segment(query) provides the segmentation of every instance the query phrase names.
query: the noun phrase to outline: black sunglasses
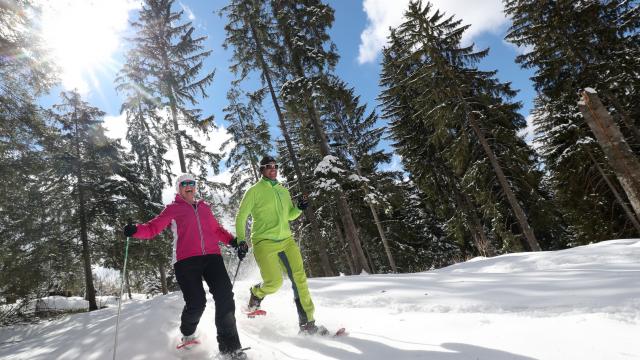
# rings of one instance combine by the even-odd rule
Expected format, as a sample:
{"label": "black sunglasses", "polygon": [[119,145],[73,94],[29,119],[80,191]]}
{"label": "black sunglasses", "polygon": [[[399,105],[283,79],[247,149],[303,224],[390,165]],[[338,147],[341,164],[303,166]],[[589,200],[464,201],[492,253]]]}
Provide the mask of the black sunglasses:
{"label": "black sunglasses", "polygon": [[196,184],[196,182],[192,180],[187,180],[180,182],[180,184],[181,187],[185,187],[189,186],[194,187]]}
{"label": "black sunglasses", "polygon": [[279,167],[279,165],[277,164],[268,164],[264,165],[261,165],[261,168],[274,169],[278,169]]}

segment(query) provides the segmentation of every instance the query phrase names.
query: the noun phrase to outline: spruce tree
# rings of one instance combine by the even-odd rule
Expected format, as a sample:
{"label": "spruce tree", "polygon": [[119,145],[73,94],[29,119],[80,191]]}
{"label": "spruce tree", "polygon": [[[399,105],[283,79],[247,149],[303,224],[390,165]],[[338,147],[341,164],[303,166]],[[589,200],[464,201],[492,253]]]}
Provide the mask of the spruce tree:
{"label": "spruce tree", "polygon": [[[126,139],[131,145],[131,152],[135,159],[134,169],[140,176],[141,181],[140,186],[149,190],[147,195],[151,202],[138,213],[128,215],[140,222],[144,222],[158,214],[162,209],[162,190],[171,184],[171,162],[164,158],[168,152],[166,137],[168,124],[163,120],[158,110],[161,105],[157,98],[153,97],[152,85],[149,84],[150,78],[144,67],[144,60],[139,51],[131,50],[126,54],[126,61],[116,79],[117,91],[125,95],[125,99],[122,105],[121,112],[125,114],[127,123],[127,130]],[[144,245],[146,253],[144,262],[154,264],[158,271],[163,295],[168,292],[166,280],[166,269],[170,267],[171,255],[171,243],[165,233],[161,241],[154,241]],[[141,255],[137,251],[139,243],[132,247],[132,254]]]}
{"label": "spruce tree", "polygon": [[617,184],[594,137],[577,108],[577,91],[589,87],[597,90],[606,106],[618,122],[634,151],[638,153],[640,108],[637,99],[640,94],[640,82],[637,70],[640,66],[640,15],[637,1],[559,1],[549,2],[509,0],[505,2],[505,11],[512,19],[512,25],[505,39],[526,50],[515,59],[521,66],[536,70],[532,79],[538,95],[535,101],[534,118],[537,140],[555,192],[557,201],[570,230],[571,245],[585,244],[594,241],[635,234],[631,222],[625,219],[622,202],[616,200]]}
{"label": "spruce tree", "polygon": [[[300,194],[309,194],[311,190],[308,185],[311,172],[303,173],[298,158],[287,121],[285,112],[281,105],[281,101],[276,91],[276,87],[286,76],[281,70],[282,58],[282,47],[278,45],[278,33],[273,24],[275,22],[268,11],[267,2],[259,0],[234,0],[221,11],[226,14],[229,21],[225,28],[227,35],[224,46],[233,46],[233,64],[229,67],[238,77],[236,83],[243,81],[252,71],[256,71],[269,92],[270,97],[278,118],[278,124],[285,142],[287,153],[282,153],[292,164]],[[319,251],[324,275],[328,276],[335,275],[325,250],[329,247],[321,233],[315,209],[314,201],[310,201],[309,205],[305,211],[305,217],[310,223],[312,229],[311,236],[313,243],[320,244]]]}
{"label": "spruce tree", "polygon": [[181,172],[195,171],[201,183],[207,183],[206,175],[209,166],[217,172],[220,155],[207,151],[203,145],[185,131],[186,127],[197,133],[207,133],[214,125],[212,116],[203,117],[200,109],[195,108],[200,98],[207,98],[206,88],[213,82],[214,71],[205,71],[203,62],[212,52],[203,48],[204,36],[194,36],[195,29],[190,22],[183,22],[182,18],[184,11],[173,11],[174,0],[148,0],[143,3],[137,20],[131,22],[137,34],[131,39],[132,50],[141,61],[135,70],[142,73],[137,75],[144,79],[146,95],[155,100],[158,105],[156,111],[162,112],[163,124],[159,127],[164,130],[163,137],[176,145]]}
{"label": "spruce tree", "polygon": [[230,104],[225,108],[225,119],[228,123],[227,131],[233,136],[221,145],[221,150],[233,143],[235,145],[230,151],[225,165],[231,170],[231,196],[230,203],[236,211],[242,197],[250,185],[260,180],[260,173],[259,162],[262,154],[270,153],[273,148],[267,123],[260,106],[262,102],[263,92],[245,94],[246,103],[242,102],[241,93],[237,88],[233,88],[226,94]]}
{"label": "spruce tree", "polygon": [[[521,104],[508,101],[516,94],[508,84],[498,82],[493,71],[480,71],[474,65],[486,55],[488,50],[475,51],[472,46],[464,47],[460,45],[461,37],[468,26],[460,26],[461,22],[432,9],[430,4],[423,6],[421,2],[411,2],[405,16],[407,20],[392,33],[390,46],[385,51],[382,81],[384,88],[385,116],[393,119],[400,116],[407,124],[395,123],[391,131],[416,127],[424,128],[427,138],[413,128],[414,136],[408,136],[401,131],[393,135],[398,141],[396,146],[406,148],[412,153],[435,161],[431,168],[440,172],[431,174],[432,170],[422,170],[427,177],[417,176],[418,184],[431,182],[442,191],[448,190],[467,216],[463,221],[469,226],[477,247],[492,252],[492,246],[501,249],[518,248],[511,233],[520,232],[530,250],[539,250],[540,246],[524,206],[524,192],[536,195],[535,199],[540,199],[540,177],[527,178],[528,173],[535,170],[536,165],[532,160],[531,151],[517,135],[517,131],[525,126],[523,118],[517,112]],[[484,230],[489,223],[494,244],[487,247]],[[414,157],[408,167],[417,167],[420,157]],[[518,228],[506,227],[500,224],[518,223]],[[478,222],[479,213],[490,218]]]}
{"label": "spruce tree", "polygon": [[[0,256],[0,290],[3,294],[0,305],[11,303],[17,306],[27,305],[32,298],[46,294],[48,281],[46,270],[51,254],[57,249],[50,246],[49,240],[57,238],[58,232],[54,219],[49,214],[46,199],[42,196],[43,182],[40,175],[46,168],[46,161],[42,151],[43,139],[51,130],[47,125],[36,102],[36,98],[47,91],[56,81],[56,71],[44,49],[42,38],[37,26],[38,12],[38,3],[26,0],[4,3],[0,8],[0,113],[0,244],[4,250]],[[19,309],[0,306],[0,324],[10,321]]]}
{"label": "spruce tree", "polygon": [[391,154],[377,149],[384,133],[385,128],[376,128],[377,116],[373,111],[366,115],[366,105],[360,105],[360,98],[354,94],[354,89],[349,87],[342,81],[336,78],[330,78],[329,83],[324,86],[325,91],[318,101],[323,120],[327,125],[329,137],[335,145],[333,147],[343,161],[349,163],[348,168],[356,170],[346,178],[359,190],[354,192],[357,198],[362,199],[369,209],[368,213],[364,217],[372,216],[375,224],[377,235],[382,243],[389,267],[394,272],[398,272],[390,245],[381,222],[379,212],[385,206],[384,195],[377,189],[373,183],[380,164],[390,162]]}
{"label": "spruce tree", "polygon": [[106,236],[105,229],[119,226],[118,219],[113,217],[114,211],[118,206],[115,202],[126,194],[125,190],[131,190],[129,183],[122,175],[128,173],[121,170],[125,162],[122,150],[117,142],[105,136],[101,123],[105,113],[83,101],[78,93],[74,92],[61,93],[61,103],[53,106],[50,118],[58,133],[48,139],[45,148],[51,160],[50,166],[43,175],[48,179],[48,189],[55,197],[51,205],[59,215],[64,236],[70,242],[80,240],[80,251],[84,273],[85,287],[85,296],[89,303],[90,310],[97,309],[93,282],[92,267],[94,263],[92,244],[97,244]]}
{"label": "spruce tree", "polygon": [[[334,68],[338,58],[335,46],[331,41],[327,31],[334,21],[333,9],[319,0],[306,1],[302,3],[286,0],[272,0],[271,10],[277,25],[277,30],[281,44],[278,52],[281,56],[283,68],[288,79],[282,88],[282,97],[288,109],[298,117],[304,126],[309,126],[313,131],[316,146],[324,161],[333,156],[331,150],[325,127],[319,116],[315,98],[318,94],[315,88],[324,77]],[[344,230],[345,237],[356,253],[353,261],[356,268],[371,272],[346,195],[341,188],[337,186],[335,193],[336,202]]]}

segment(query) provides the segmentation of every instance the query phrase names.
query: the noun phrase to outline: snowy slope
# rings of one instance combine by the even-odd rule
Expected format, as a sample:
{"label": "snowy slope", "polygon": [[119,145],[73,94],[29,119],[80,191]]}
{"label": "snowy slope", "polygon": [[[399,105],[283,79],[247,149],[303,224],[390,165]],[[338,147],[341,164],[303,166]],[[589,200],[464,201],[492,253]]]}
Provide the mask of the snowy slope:
{"label": "snowy slope", "polygon": [[[482,359],[492,360],[565,359],[640,359],[640,239],[611,241],[557,252],[511,254],[489,259],[477,259],[435,271],[414,274],[357,276],[311,279],[310,286],[316,305],[318,322],[332,329],[345,325],[351,333],[348,337],[330,339],[297,336],[297,320],[287,281],[283,290],[265,300],[262,306],[270,313],[267,317],[251,320],[236,312],[243,345],[252,347],[248,352],[250,359],[340,359],[379,360],[420,359],[443,360]],[[112,308],[81,314],[42,324],[0,329],[0,359],[111,359],[116,309]],[[118,352],[118,359],[205,359],[216,352],[212,299],[198,328],[205,343],[198,350],[185,354],[174,351],[178,335],[179,314],[183,305],[180,292],[147,300],[134,300],[123,304]],[[249,285],[259,280],[254,269],[235,284],[238,307],[247,302]]]}

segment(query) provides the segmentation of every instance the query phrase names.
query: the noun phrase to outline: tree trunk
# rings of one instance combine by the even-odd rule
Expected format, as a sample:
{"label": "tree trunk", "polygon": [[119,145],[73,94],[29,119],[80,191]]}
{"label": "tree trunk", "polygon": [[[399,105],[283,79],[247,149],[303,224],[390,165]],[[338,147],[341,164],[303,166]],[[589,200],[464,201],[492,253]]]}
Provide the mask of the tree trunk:
{"label": "tree trunk", "polygon": [[[397,273],[397,268],[393,257],[390,248],[389,244],[382,226],[376,209],[374,205],[370,202],[367,202],[375,223],[377,230],[382,242],[389,264],[393,273]],[[362,174],[359,163],[355,156],[352,153],[351,155],[355,164],[357,174],[362,178]],[[365,193],[365,198],[368,198],[370,193],[366,185],[362,187]]]}
{"label": "tree trunk", "polygon": [[177,150],[178,151],[179,161],[182,174],[187,172],[186,164],[185,162],[181,137],[177,115],[177,107],[175,97],[175,91],[170,81],[171,77],[170,75],[171,71],[168,59],[166,54],[162,54],[164,70],[163,68],[164,77],[163,80],[168,90],[165,96],[168,96],[171,113],[173,127]]}
{"label": "tree trunk", "polygon": [[[471,220],[471,224],[469,226],[469,231],[474,241],[476,248],[481,256],[493,256],[494,252],[488,239],[476,210],[476,209],[468,195],[464,193],[458,188],[458,184],[456,178],[451,170],[442,165],[440,169],[448,178],[452,179],[451,190],[454,194],[454,200],[457,207],[461,209]],[[463,243],[462,249],[464,258],[466,258],[466,247]],[[436,177],[436,184],[440,190],[442,186]]]}
{"label": "tree trunk", "polygon": [[126,272],[125,275],[125,284],[127,289],[128,297],[129,295],[129,300],[133,299],[132,298],[131,288],[130,285],[129,272]]}
{"label": "tree trunk", "polygon": [[475,114],[469,111],[468,116],[470,124],[472,128],[479,140],[495,172],[499,182],[516,217],[527,242],[532,251],[540,251],[541,249],[533,230],[529,224],[528,219],[525,213],[512,190],[500,165],[484,134],[477,121]]}
{"label": "tree trunk", "polygon": [[[271,76],[263,55],[264,53],[263,47],[252,19],[245,17],[245,20],[250,26],[252,34],[257,50],[256,56],[262,70],[262,75],[269,89],[271,97],[279,122],[280,128],[284,138],[296,175],[301,193],[304,195],[309,194],[295,154],[291,138],[288,132],[284,117],[273,86]],[[319,254],[322,268],[325,276],[334,276],[335,272],[332,268],[326,249],[328,249],[328,245],[325,239],[321,235],[315,213],[315,209],[311,201],[304,212],[306,219],[310,222],[313,234],[311,235],[316,243],[322,244]]]}
{"label": "tree trunk", "polygon": [[98,309],[96,301],[96,292],[94,286],[91,265],[90,246],[88,240],[88,233],[86,215],[84,192],[83,176],[82,171],[82,161],[79,136],[79,128],[77,115],[74,116],[75,126],[76,153],[77,161],[77,167],[76,172],[78,192],[78,213],[80,225],[80,235],[82,247],[82,252],[85,281],[86,291],[85,298],[89,303],[89,310],[92,311]]}
{"label": "tree trunk", "polygon": [[[344,238],[342,231],[340,228],[340,222],[336,219],[334,222],[336,230],[336,236],[341,246],[340,245],[341,250],[346,244],[351,250],[351,255],[355,257],[355,249],[351,249],[351,244],[347,242]],[[341,251],[341,252],[344,257],[348,267],[350,271],[350,275],[356,274],[356,271],[354,267],[352,259],[349,255],[349,253]]]}
{"label": "tree trunk", "polygon": [[160,274],[161,289],[163,295],[167,295],[168,294],[168,290],[166,273],[166,269],[163,262],[160,262],[158,266],[158,267]]}
{"label": "tree trunk", "polygon": [[616,187],[608,177],[602,168],[598,163],[590,151],[587,148],[587,152],[594,165],[614,195],[618,203],[623,209],[627,217],[634,227],[640,235],[640,224],[637,219],[635,215],[623,199],[621,195]]}
{"label": "tree trunk", "polygon": [[608,161],[615,173],[627,196],[635,212],[636,217],[640,217],[640,163],[633,153],[623,136],[619,128],[601,102],[596,92],[582,91],[582,100],[578,102],[578,106],[586,121],[594,134]]}

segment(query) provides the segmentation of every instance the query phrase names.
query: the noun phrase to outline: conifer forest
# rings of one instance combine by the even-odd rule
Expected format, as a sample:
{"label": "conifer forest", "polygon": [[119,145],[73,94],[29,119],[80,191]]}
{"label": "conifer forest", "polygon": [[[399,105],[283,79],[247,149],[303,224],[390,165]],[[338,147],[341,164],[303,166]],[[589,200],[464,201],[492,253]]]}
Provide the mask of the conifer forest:
{"label": "conifer forest", "polygon": [[[640,0],[503,0],[504,14],[511,21],[503,41],[521,49],[514,62],[532,72],[534,138],[528,141],[520,134],[528,125],[516,96],[520,90],[494,68],[479,65],[492,51],[464,40],[471,27],[455,14],[442,11],[426,0],[410,1],[400,25],[391,29],[379,59],[381,72],[367,75],[378,79],[379,91],[375,105],[362,100],[358,83],[348,83],[335,69],[343,59],[330,34],[336,12],[325,0],[231,0],[209,11],[225,22],[221,46],[232,55],[227,68],[210,68],[205,61],[218,55],[205,44],[211,30],[195,26],[178,1],[170,0],[141,0],[129,19],[130,33],[122,40],[125,51],[112,87],[120,98],[118,106],[126,122],[126,140],[110,138],[104,127],[105,110],[90,102],[82,91],[62,89],[58,65],[47,55],[47,45],[38,29],[40,0],[0,0],[0,305],[25,303],[48,295],[83,296],[93,310],[98,309],[97,295],[118,295],[120,281],[106,281],[103,269],[122,271],[127,241],[122,230],[127,222],[146,223],[168,204],[162,192],[175,189],[177,176],[189,172],[197,178],[199,198],[206,200],[228,231],[235,232],[234,219],[245,191],[261,177],[259,161],[267,154],[278,160],[280,182],[288,188],[294,201],[307,196],[310,204],[291,226],[309,277],[422,272],[478,257],[491,257],[508,253],[560,250],[605,240],[640,237]],[[168,228],[153,241],[130,241],[124,290],[129,293],[164,294],[178,289],[172,264],[172,234]],[[213,117],[204,106],[211,97],[227,99],[223,117]],[[219,149],[212,149],[207,142],[222,126],[230,136]],[[12,323],[19,312],[0,311],[0,324]],[[215,173],[230,172],[229,183],[213,180]],[[221,94],[221,72],[232,78]],[[388,167],[394,157],[401,160],[401,168]]]}

